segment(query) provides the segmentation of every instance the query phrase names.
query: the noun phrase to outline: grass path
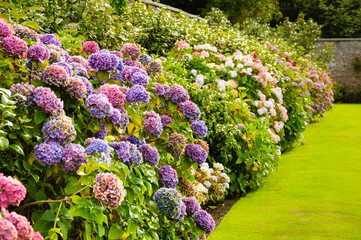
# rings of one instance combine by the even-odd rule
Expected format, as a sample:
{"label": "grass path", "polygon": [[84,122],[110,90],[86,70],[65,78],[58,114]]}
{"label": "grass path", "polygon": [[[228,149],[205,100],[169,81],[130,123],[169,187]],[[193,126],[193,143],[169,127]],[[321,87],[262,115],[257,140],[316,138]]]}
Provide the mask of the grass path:
{"label": "grass path", "polygon": [[298,146],[291,151],[283,155],[278,169],[265,179],[265,184],[258,190],[239,200],[226,215],[218,227],[208,239],[226,240],[231,239],[243,240],[250,239],[261,240],[290,239],[294,240],[333,239],[361,239],[361,104],[341,104],[334,107],[320,123],[312,124],[305,133],[305,145]]}

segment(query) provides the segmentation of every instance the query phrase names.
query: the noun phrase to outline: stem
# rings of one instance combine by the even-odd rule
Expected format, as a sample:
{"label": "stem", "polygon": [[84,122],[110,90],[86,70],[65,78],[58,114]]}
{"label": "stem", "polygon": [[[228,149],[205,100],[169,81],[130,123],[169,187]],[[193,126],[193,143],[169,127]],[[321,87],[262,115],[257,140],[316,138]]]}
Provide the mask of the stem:
{"label": "stem", "polygon": [[43,203],[54,203],[63,202],[71,200],[71,197],[68,197],[63,199],[57,200],[43,200],[30,203],[24,205],[14,210],[14,211],[18,211],[25,208],[29,206],[35,205]]}
{"label": "stem", "polygon": [[57,219],[59,215],[61,207],[63,202],[60,202],[60,204],[56,215],[54,223],[54,227],[52,228],[56,228]]}

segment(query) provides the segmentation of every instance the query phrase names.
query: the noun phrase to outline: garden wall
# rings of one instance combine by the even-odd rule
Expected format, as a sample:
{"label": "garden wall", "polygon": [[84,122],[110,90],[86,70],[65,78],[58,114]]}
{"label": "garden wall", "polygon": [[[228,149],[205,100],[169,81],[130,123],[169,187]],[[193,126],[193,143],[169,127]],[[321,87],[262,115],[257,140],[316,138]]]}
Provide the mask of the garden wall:
{"label": "garden wall", "polygon": [[317,40],[317,45],[323,45],[327,43],[332,42],[335,48],[335,55],[332,62],[329,65],[330,69],[330,73],[337,83],[339,83],[341,88],[344,93],[344,97],[341,99],[345,102],[350,102],[361,101],[361,38],[331,38],[329,39],[321,39]]}

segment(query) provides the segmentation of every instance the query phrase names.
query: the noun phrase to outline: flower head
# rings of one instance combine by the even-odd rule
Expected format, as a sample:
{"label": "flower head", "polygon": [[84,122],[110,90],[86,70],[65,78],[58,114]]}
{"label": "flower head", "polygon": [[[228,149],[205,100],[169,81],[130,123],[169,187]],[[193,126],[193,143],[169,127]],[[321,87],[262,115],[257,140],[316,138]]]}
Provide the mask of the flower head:
{"label": "flower head", "polygon": [[206,136],[208,132],[208,129],[204,122],[205,121],[193,121],[195,122],[191,123],[192,128],[195,133],[198,137],[202,138]]}
{"label": "flower head", "polygon": [[118,125],[120,127],[118,128],[124,129],[128,126],[129,122],[129,117],[126,110],[123,108],[115,109],[117,108],[115,108],[114,107],[112,117],[111,115],[110,120],[114,125]]}
{"label": "flower head", "polygon": [[43,76],[43,82],[48,83],[46,84],[53,85],[59,87],[66,87],[69,85],[70,81],[69,76],[67,72],[64,68],[64,67],[57,65],[51,65],[46,67]]}
{"label": "flower head", "polygon": [[63,102],[59,99],[56,96],[51,90],[50,88],[40,87],[39,87],[34,90],[33,94],[34,98],[34,102],[46,113],[48,113],[52,115],[59,115],[62,111],[63,113]]}
{"label": "flower head", "polygon": [[15,97],[14,99],[17,103],[18,105],[23,106],[28,106],[32,104],[33,102],[33,93],[35,89],[35,86],[32,85],[25,82],[23,82],[21,83],[15,84],[14,83],[10,89],[12,95],[19,94],[20,94],[26,97],[26,100],[20,97]]}
{"label": "flower head", "polygon": [[86,153],[89,155],[95,156],[96,155],[100,155],[100,158],[97,158],[97,162],[104,162],[108,163],[109,166],[110,164],[111,159],[110,156],[110,148],[108,144],[104,141],[100,139],[94,139],[89,145],[86,149]]}
{"label": "flower head", "polygon": [[158,173],[160,177],[160,181],[165,187],[170,188],[175,188],[177,185],[178,184],[177,171],[170,166],[171,165],[167,165],[159,168]]}
{"label": "flower head", "polygon": [[161,120],[163,128],[167,126],[169,124],[173,124],[173,120],[170,116],[166,115],[162,115],[164,116],[161,116]]}
{"label": "flower head", "polygon": [[118,159],[122,161],[125,165],[129,166],[132,165],[138,167],[142,161],[142,155],[140,151],[138,150],[137,146],[131,143],[127,142],[115,142],[110,145],[115,149],[115,150],[118,156]]}
{"label": "flower head", "polygon": [[85,107],[90,109],[89,111],[91,116],[94,117],[102,119],[107,117],[111,117],[113,112],[113,108],[106,95],[102,94],[91,94],[86,98],[85,103]]}
{"label": "flower head", "polygon": [[184,101],[186,102],[181,102],[179,105],[179,111],[185,116],[192,120],[196,120],[200,118],[201,113],[197,105],[194,103],[190,101]]}
{"label": "flower head", "polygon": [[158,58],[157,60],[154,60],[149,63],[147,67],[147,71],[151,74],[154,75],[158,73],[161,73],[162,71],[162,67],[161,62]]}
{"label": "flower head", "polygon": [[[49,61],[51,63],[63,62],[66,61],[68,54],[65,50],[60,47],[53,44],[48,44],[50,45],[47,45],[50,54]],[[69,73],[70,77],[72,75],[72,71],[70,75]]]}
{"label": "flower head", "polygon": [[140,102],[143,103],[148,103],[150,98],[150,95],[143,86],[139,85],[135,85],[126,92],[126,101],[130,103]]}
{"label": "flower head", "polygon": [[[14,225],[9,221],[5,219],[1,218],[0,219],[0,239],[5,240],[17,240],[18,238],[18,234],[16,229]],[[0,24],[0,28],[1,30],[1,26]]]}
{"label": "flower head", "polygon": [[59,144],[62,145],[70,142],[74,139],[76,135],[76,131],[75,129],[71,118],[64,115],[60,115],[55,117],[51,117],[49,121],[45,123],[42,129],[43,134],[46,143],[54,142]]}
{"label": "flower head", "polygon": [[44,240],[44,238],[42,236],[39,232],[33,232],[32,239],[30,240]]}
{"label": "flower head", "polygon": [[121,52],[124,56],[125,54],[135,59],[138,59],[140,55],[140,49],[134,44],[130,43],[126,43],[126,45],[125,43],[121,49]]}
{"label": "flower head", "polygon": [[82,79],[75,77],[70,77],[69,80],[69,84],[66,90],[70,95],[70,96],[79,100],[84,99],[87,95],[87,86]]}
{"label": "flower head", "polygon": [[22,185],[23,184],[16,179],[15,179],[9,176],[7,177],[0,173],[0,206],[1,208],[5,208],[9,206],[10,205],[15,206],[19,206],[20,202],[25,198],[26,194],[26,188]]}
{"label": "flower head", "polygon": [[9,24],[6,20],[2,19],[0,19],[0,38],[4,37],[8,37],[12,36],[13,32],[13,28],[11,24]]}
{"label": "flower head", "polygon": [[99,88],[98,92],[107,96],[109,101],[112,105],[113,107],[117,108],[122,106],[125,104],[125,100],[126,96],[121,90],[120,86],[115,84],[104,84]]}
{"label": "flower head", "polygon": [[122,181],[115,174],[111,173],[104,173],[102,174],[98,174],[96,178],[96,181],[93,187],[93,191],[96,198],[101,202],[102,202],[105,207],[112,209],[116,208],[121,204],[124,199],[125,195],[125,190]]}
{"label": "flower head", "polygon": [[148,55],[146,54],[141,54],[139,58],[139,61],[145,64],[148,64],[152,61],[154,60]]}
{"label": "flower head", "polygon": [[86,154],[86,150],[81,145],[72,143],[70,144],[65,146],[62,158],[62,168],[65,172],[69,172],[69,171],[73,172],[78,170],[82,163],[87,163]]}
{"label": "flower head", "polygon": [[204,230],[205,230],[206,233],[209,234],[213,231],[215,227],[215,223],[211,215],[207,213],[207,212],[203,210],[198,210],[193,216],[193,218],[196,224]]}
{"label": "flower head", "polygon": [[183,88],[182,86],[178,85],[174,84],[176,85],[171,86],[169,90],[166,94],[166,97],[169,97],[171,102],[178,104],[185,101],[189,100],[189,98],[188,91]]}
{"label": "flower head", "polygon": [[202,209],[201,208],[201,207],[199,203],[195,198],[190,197],[188,198],[183,198],[183,200],[182,200],[185,204],[186,205],[186,209],[187,215],[194,215],[192,214]]}
{"label": "flower head", "polygon": [[84,46],[83,48],[83,52],[90,53],[90,54],[99,52],[99,48],[98,44],[94,41],[87,41],[82,44]]}
{"label": "flower head", "polygon": [[79,56],[72,56],[68,58],[67,63],[72,66],[76,66],[72,64],[76,63],[81,64],[82,67],[89,71],[92,70],[88,62],[89,61],[84,58],[85,57]]}
{"label": "flower head", "polygon": [[[159,210],[163,213],[171,220],[179,220],[182,214],[182,197],[180,193],[176,190],[172,188],[161,188],[154,194],[154,198],[157,204]],[[184,211],[184,206],[183,209]]]}
{"label": "flower head", "polygon": [[89,57],[89,64],[95,71],[106,70],[116,70],[118,66],[119,62],[119,58],[115,55],[110,53],[109,51],[99,51],[101,52],[91,54]]}
{"label": "flower head", "polygon": [[15,227],[18,234],[18,240],[31,240],[33,233],[33,229],[30,224],[26,217],[25,217],[14,212],[9,213],[8,211],[4,210],[2,212],[4,215],[6,220],[7,220],[12,223]]}
{"label": "flower head", "polygon": [[200,145],[196,144],[187,144],[185,148],[186,155],[192,160],[197,163],[200,164],[204,163],[206,160],[208,155],[207,154],[206,150],[203,149]]}
{"label": "flower head", "polygon": [[50,58],[50,54],[49,50],[43,43],[39,42],[34,45],[31,46],[28,50],[27,55],[28,59],[36,60],[40,62],[42,62]]}
{"label": "flower head", "polygon": [[14,35],[22,39],[26,38],[32,41],[39,42],[40,40],[40,36],[33,30],[27,27],[20,25],[16,24],[13,26],[14,34]]}
{"label": "flower head", "polygon": [[34,147],[34,157],[39,161],[46,165],[50,166],[51,165],[60,163],[63,153],[63,147],[56,143],[42,143]]}
{"label": "flower head", "polygon": [[160,159],[159,154],[159,153],[156,147],[152,147],[151,145],[147,144],[141,144],[143,145],[139,146],[139,151],[141,152],[144,159],[150,166],[154,167],[158,165]]}
{"label": "flower head", "polygon": [[180,133],[172,133],[169,137],[167,143],[169,150],[173,157],[178,157],[182,155],[184,151],[186,144],[186,139],[184,135]]}
{"label": "flower head", "polygon": [[206,149],[207,154],[209,154],[209,147],[208,143],[200,139],[198,139],[196,140],[192,143],[200,145],[205,151]]}
{"label": "flower head", "polygon": [[28,49],[27,44],[25,41],[15,36],[10,36],[8,37],[4,37],[1,42],[1,45],[2,49],[9,53],[12,56],[16,57],[21,56],[26,53],[27,49]]}
{"label": "flower head", "polygon": [[150,112],[145,112],[144,114],[144,118],[143,129],[149,133],[153,138],[159,138],[163,131],[163,129],[161,119],[159,115],[152,111]]}
{"label": "flower head", "polygon": [[75,76],[75,78],[78,78],[82,80],[86,87],[86,94],[88,97],[91,93],[93,89],[93,85],[90,82],[86,77],[79,76]]}
{"label": "flower head", "polygon": [[42,34],[40,38],[41,42],[47,45],[51,44],[55,45],[59,47],[61,47],[61,43],[56,37],[54,34]]}

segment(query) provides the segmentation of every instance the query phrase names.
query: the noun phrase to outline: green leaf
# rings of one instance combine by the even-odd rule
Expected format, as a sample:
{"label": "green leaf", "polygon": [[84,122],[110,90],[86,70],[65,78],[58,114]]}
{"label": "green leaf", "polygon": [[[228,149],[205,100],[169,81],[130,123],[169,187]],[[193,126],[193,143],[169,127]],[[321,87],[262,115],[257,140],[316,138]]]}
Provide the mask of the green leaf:
{"label": "green leaf", "polygon": [[121,239],[122,235],[124,234],[124,230],[117,224],[113,224],[115,225],[112,225],[109,231],[108,236],[109,239]]}
{"label": "green leaf", "polygon": [[30,6],[32,7],[27,7],[23,10],[26,11],[32,10],[39,11],[43,11],[45,10],[41,7],[37,6]]}
{"label": "green leaf", "polygon": [[43,122],[46,118],[46,114],[44,112],[40,111],[36,111],[34,115],[34,119],[36,124],[39,124]]}
{"label": "green leaf", "polygon": [[31,28],[32,28],[36,30],[41,28],[39,24],[37,22],[33,21],[25,21],[27,22],[23,22],[20,24]]}
{"label": "green leaf", "polygon": [[91,227],[89,223],[87,222],[85,222],[85,234],[84,239],[87,240],[91,240]]}
{"label": "green leaf", "polygon": [[137,223],[135,222],[131,219],[129,219],[127,223],[128,227],[127,228],[127,234],[129,235],[133,233],[136,233],[137,227]]}
{"label": "green leaf", "polygon": [[0,150],[4,150],[8,148],[9,144],[9,142],[7,138],[2,138],[4,137],[0,138]]}
{"label": "green leaf", "polygon": [[18,145],[16,144],[11,144],[9,147],[16,151],[18,153],[24,156],[25,155],[22,148]]}

